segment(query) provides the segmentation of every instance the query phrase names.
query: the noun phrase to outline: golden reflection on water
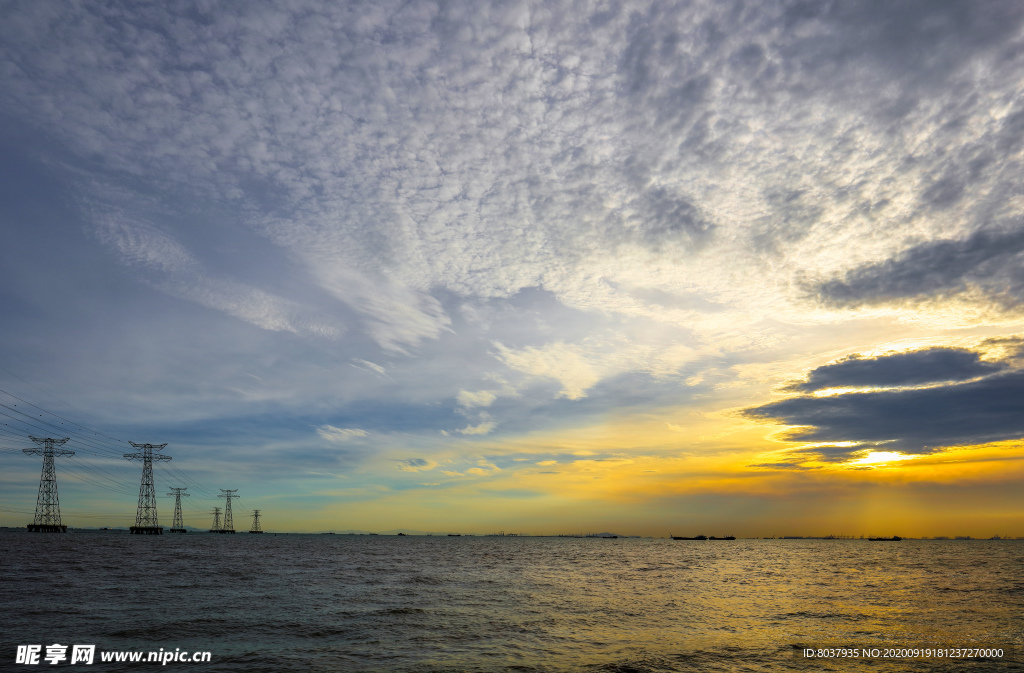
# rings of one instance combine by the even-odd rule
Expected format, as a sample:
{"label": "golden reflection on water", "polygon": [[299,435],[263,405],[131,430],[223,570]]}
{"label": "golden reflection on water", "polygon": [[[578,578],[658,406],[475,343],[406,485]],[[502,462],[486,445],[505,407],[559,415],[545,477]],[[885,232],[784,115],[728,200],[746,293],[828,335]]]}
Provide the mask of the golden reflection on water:
{"label": "golden reflection on water", "polygon": [[735,649],[759,654],[766,671],[772,661],[803,647],[914,647],[995,645],[1018,650],[1022,639],[1022,581],[1020,575],[1024,544],[1014,541],[932,541],[874,542],[853,540],[647,541],[619,540],[585,540],[573,546],[579,556],[524,570],[524,577],[534,583],[538,592],[532,608],[551,617],[550,635],[592,653],[601,652],[611,660],[639,650],[672,658],[687,652],[715,653]]}

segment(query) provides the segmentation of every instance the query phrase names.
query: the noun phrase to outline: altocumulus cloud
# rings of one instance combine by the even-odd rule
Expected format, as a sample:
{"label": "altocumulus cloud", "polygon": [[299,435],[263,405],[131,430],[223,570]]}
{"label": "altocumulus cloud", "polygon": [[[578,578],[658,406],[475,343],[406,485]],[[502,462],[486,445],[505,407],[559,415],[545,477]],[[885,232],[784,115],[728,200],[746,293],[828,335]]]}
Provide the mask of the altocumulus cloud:
{"label": "altocumulus cloud", "polygon": [[923,351],[884,355],[872,358],[853,358],[813,370],[805,383],[792,386],[791,390],[813,390],[833,386],[860,386],[890,389],[823,396],[803,395],[744,410],[745,417],[795,426],[786,436],[788,441],[826,444],[798,450],[799,454],[828,461],[843,461],[870,448],[885,446],[885,450],[914,454],[928,454],[953,446],[971,445],[1024,437],[1024,370],[1008,369],[1008,363],[983,363],[975,352],[959,349],[928,349]]}
{"label": "altocumulus cloud", "polygon": [[[5,113],[58,139],[66,152],[90,163],[89,198],[142,214],[190,215],[181,202],[235,214],[247,232],[278,247],[302,277],[361,317],[363,331],[383,348],[399,353],[446,334],[453,323],[437,291],[481,299],[506,298],[533,286],[551,291],[565,306],[645,317],[700,331],[706,339],[796,309],[805,301],[789,279],[851,273],[844,286],[821,285],[822,296],[857,297],[870,293],[879,259],[916,259],[912,244],[938,234],[966,242],[984,222],[1009,223],[1020,214],[1005,204],[1020,174],[1019,30],[1024,12],[1017,3],[821,3],[611,2],[583,11],[571,3],[294,2],[196,6],[93,3],[72,5],[44,1],[18,5],[6,13],[0,44]],[[314,310],[301,301],[280,310],[270,296],[253,297],[228,284],[206,283],[201,289],[177,293],[270,329],[300,329],[289,315]],[[618,287],[699,296],[730,311],[711,319],[699,310],[665,311]],[[563,394],[580,398],[589,376],[579,372]],[[870,235],[881,220],[890,234],[882,241]],[[734,261],[725,269],[712,262],[725,256]],[[921,144],[942,150],[921,156]]]}

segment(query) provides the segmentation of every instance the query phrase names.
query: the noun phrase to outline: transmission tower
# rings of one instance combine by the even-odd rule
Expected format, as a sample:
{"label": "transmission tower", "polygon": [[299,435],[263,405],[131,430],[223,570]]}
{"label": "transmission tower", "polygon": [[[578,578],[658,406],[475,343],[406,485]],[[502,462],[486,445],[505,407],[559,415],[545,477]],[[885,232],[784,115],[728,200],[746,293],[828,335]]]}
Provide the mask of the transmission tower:
{"label": "transmission tower", "polygon": [[167,444],[158,445],[129,442],[139,452],[128,454],[123,454],[128,460],[139,459],[143,460],[143,467],[137,511],[136,524],[129,529],[132,534],[162,534],[163,530],[158,524],[156,500],[152,464],[153,460],[162,461],[172,459],[168,456],[154,453],[163,449]]}
{"label": "transmission tower", "polygon": [[221,525],[221,514],[220,516],[221,508],[219,507],[214,507],[213,511],[214,517],[213,525],[209,532],[214,533],[219,533],[223,532]]}
{"label": "transmission tower", "polygon": [[74,455],[74,451],[61,448],[56,448],[67,442],[69,438],[58,439],[29,436],[31,440],[41,445],[41,448],[22,449],[24,453],[32,455],[40,455],[44,458],[35,511],[34,522],[27,526],[29,532],[66,532],[68,526],[61,524],[54,460],[54,456],[69,456]]}
{"label": "transmission tower", "polygon": [[253,523],[249,533],[263,533],[260,522],[260,510],[256,508],[253,512]]}
{"label": "transmission tower", "polygon": [[233,526],[233,520],[231,502],[233,498],[237,498],[241,496],[234,495],[237,491],[237,489],[230,490],[220,489],[223,492],[217,497],[225,498],[226,500],[224,515],[224,521],[223,528],[218,532],[225,533],[235,533]]}
{"label": "transmission tower", "polygon": [[183,522],[180,497],[184,496],[189,498],[191,494],[184,493],[188,487],[173,487],[169,490],[174,491],[165,495],[175,497],[175,508],[172,526],[169,532],[176,533],[186,533]]}

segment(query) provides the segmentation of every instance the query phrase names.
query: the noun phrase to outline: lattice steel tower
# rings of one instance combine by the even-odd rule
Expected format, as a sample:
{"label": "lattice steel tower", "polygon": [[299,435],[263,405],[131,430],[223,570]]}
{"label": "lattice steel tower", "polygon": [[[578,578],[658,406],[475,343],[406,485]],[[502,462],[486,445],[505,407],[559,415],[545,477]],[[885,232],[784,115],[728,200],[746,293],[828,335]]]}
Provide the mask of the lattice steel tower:
{"label": "lattice steel tower", "polygon": [[42,455],[44,459],[37,499],[34,522],[27,526],[29,532],[66,532],[67,526],[61,523],[54,460],[54,456],[71,456],[76,452],[57,447],[69,441],[69,438],[58,439],[29,436],[31,440],[41,445],[41,448],[22,449],[24,453],[32,455]]}
{"label": "lattice steel tower", "polygon": [[220,489],[222,492],[218,497],[224,498],[226,499],[223,528],[217,532],[224,533],[235,533],[233,526],[233,520],[231,502],[233,498],[237,498],[241,496],[234,495],[237,491],[237,489],[230,490]]}
{"label": "lattice steel tower", "polygon": [[161,450],[168,444],[157,445],[128,442],[140,452],[129,454],[123,454],[126,459],[140,459],[144,462],[138,502],[136,522],[135,526],[130,527],[130,532],[134,534],[162,534],[163,530],[158,523],[156,500],[152,466],[152,460],[162,461],[171,460],[170,456],[152,453]]}
{"label": "lattice steel tower", "polygon": [[260,523],[260,509],[253,510],[253,521],[251,529],[250,528],[249,533],[263,533]]}
{"label": "lattice steel tower", "polygon": [[213,508],[214,519],[212,527],[209,532],[213,533],[217,533],[221,532],[221,508],[217,507]]}
{"label": "lattice steel tower", "polygon": [[173,487],[169,490],[174,491],[165,495],[175,497],[175,508],[172,526],[169,532],[176,533],[186,533],[183,523],[180,498],[183,496],[190,497],[190,494],[186,493],[187,487]]}

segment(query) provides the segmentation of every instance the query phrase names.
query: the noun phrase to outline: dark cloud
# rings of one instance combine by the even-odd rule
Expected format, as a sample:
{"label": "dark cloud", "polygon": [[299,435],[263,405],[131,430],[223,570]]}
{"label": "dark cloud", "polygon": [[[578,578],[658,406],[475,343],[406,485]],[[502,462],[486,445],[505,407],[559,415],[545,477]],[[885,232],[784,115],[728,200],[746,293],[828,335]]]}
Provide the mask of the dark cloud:
{"label": "dark cloud", "polygon": [[977,3],[966,0],[939,2],[920,0],[885,3],[820,2],[813,1],[790,3],[783,12],[784,34],[801,36],[779,46],[790,71],[808,84],[810,79],[817,80],[828,89],[861,105],[870,106],[871,115],[895,121],[904,117],[934,91],[947,89],[976,57],[987,54],[997,63],[1015,58],[1016,51],[1008,46],[1024,19],[1024,6],[1014,2],[990,2],[980,11]]}
{"label": "dark cloud", "polygon": [[747,465],[751,468],[776,469],[784,469],[788,470],[795,469],[804,470],[815,469],[804,465],[803,465],[796,461],[791,462],[780,462],[762,463]]}
{"label": "dark cloud", "polygon": [[891,451],[892,447],[882,445],[860,444],[854,447],[842,446],[815,446],[789,451],[786,455],[787,461],[782,461],[776,464],[779,468],[792,469],[815,469],[806,465],[809,460],[827,464],[847,463],[851,460],[873,450],[882,451]]}
{"label": "dark cloud", "polygon": [[927,242],[911,248],[893,259],[856,268],[841,279],[830,280],[811,286],[811,291],[827,304],[846,307],[867,304],[877,304],[907,299],[948,296],[963,292],[972,287],[980,288],[1004,305],[1017,305],[1024,296],[1024,267],[1020,256],[1024,251],[1024,229],[1009,231],[981,230],[961,240]]}
{"label": "dark cloud", "polygon": [[806,236],[816,222],[820,220],[824,211],[822,204],[806,190],[785,188],[774,186],[765,190],[763,197],[770,214],[754,238],[754,245],[760,250],[778,253],[784,251],[786,247]]}
{"label": "dark cloud", "polygon": [[885,449],[920,454],[930,453],[945,447],[976,444],[1024,437],[1024,372],[1016,370],[989,376],[977,381],[924,389],[846,394],[824,397],[800,396],[745,410],[744,415],[751,419],[768,420],[800,427],[789,434],[788,440],[805,442],[858,442],[860,446],[816,448],[810,450],[817,454],[828,452],[836,459],[863,451],[867,445],[884,445]]}
{"label": "dark cloud", "polygon": [[816,446],[788,451],[784,456],[785,460],[748,465],[753,468],[795,470],[805,470],[820,469],[820,466],[808,466],[806,462],[813,461],[829,464],[849,462],[857,454],[878,447],[858,445],[854,447],[840,446]]}
{"label": "dark cloud", "polygon": [[646,192],[638,201],[639,217],[635,218],[634,224],[642,242],[656,250],[666,243],[679,242],[700,245],[712,235],[715,225],[705,218],[698,208],[688,200],[663,188],[658,188]]}
{"label": "dark cloud", "polygon": [[805,382],[795,384],[788,389],[797,392],[809,392],[834,387],[880,387],[911,386],[935,382],[961,381],[992,374],[1005,369],[1005,364],[981,361],[978,353],[966,349],[944,348],[931,348],[912,352],[886,355],[874,358],[865,358],[855,355],[840,362],[819,367],[813,370]]}

